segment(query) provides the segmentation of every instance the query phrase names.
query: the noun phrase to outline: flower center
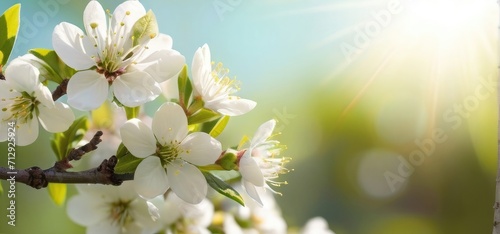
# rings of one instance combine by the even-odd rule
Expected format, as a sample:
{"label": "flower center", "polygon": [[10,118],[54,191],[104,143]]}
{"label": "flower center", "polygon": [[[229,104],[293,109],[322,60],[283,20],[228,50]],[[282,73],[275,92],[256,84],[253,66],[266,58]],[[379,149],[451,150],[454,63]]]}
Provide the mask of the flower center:
{"label": "flower center", "polygon": [[213,68],[211,73],[214,83],[212,89],[214,95],[221,94],[230,94],[235,92],[239,90],[240,89],[239,84],[239,83],[236,79],[232,79],[228,76],[229,72],[229,69],[225,68],[224,69],[223,63],[219,62],[214,66],[215,62],[212,62],[212,66]]}
{"label": "flower center", "polygon": [[[11,101],[10,105],[2,109],[3,112],[10,112],[11,115],[6,119],[1,119],[4,121],[16,120],[20,124],[24,124],[33,118],[33,112],[36,111],[36,106],[40,103],[33,97],[26,92],[22,92],[21,96],[13,97],[15,98],[5,99],[5,98],[1,100],[2,102]],[[10,90],[11,92],[14,90]]]}
{"label": "flower center", "polygon": [[[141,54],[147,49],[147,45],[142,45],[132,46],[131,29],[133,25],[127,25],[128,20],[125,18],[130,17],[131,13],[132,12],[128,11],[124,14],[123,18],[112,27],[110,18],[108,21],[108,32],[104,35],[97,29],[101,26],[94,22],[90,23],[90,30],[89,35],[93,38],[95,43],[94,46],[99,51],[97,57],[93,57],[97,65],[97,72],[104,75],[108,81],[109,84],[111,85],[115,79],[126,71],[127,66],[134,63],[135,58]],[[107,14],[112,17],[111,13],[107,9]]]}
{"label": "flower center", "polygon": [[133,218],[130,212],[130,205],[132,201],[125,201],[119,200],[119,201],[111,203],[111,208],[109,212],[112,222],[123,228],[124,227],[128,224],[132,222],[133,222]]}
{"label": "flower center", "polygon": [[171,162],[178,158],[180,151],[179,147],[179,142],[175,141],[170,144],[165,145],[157,144],[157,149],[156,153],[157,155],[160,159],[164,168],[166,168],[166,165]]}

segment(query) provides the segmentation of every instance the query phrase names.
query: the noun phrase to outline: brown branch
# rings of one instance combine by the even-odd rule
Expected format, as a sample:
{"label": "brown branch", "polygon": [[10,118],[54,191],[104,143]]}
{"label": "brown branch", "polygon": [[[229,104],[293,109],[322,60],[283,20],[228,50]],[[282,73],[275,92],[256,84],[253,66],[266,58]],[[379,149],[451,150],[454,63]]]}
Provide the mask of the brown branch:
{"label": "brown branch", "polygon": [[61,97],[66,94],[67,87],[69,80],[70,79],[64,79],[61,83],[54,91],[52,94],[52,99],[55,101]]}
{"label": "brown branch", "polygon": [[72,166],[69,162],[75,160],[75,161],[80,160],[83,155],[97,149],[97,145],[102,141],[100,138],[103,134],[103,132],[101,131],[97,131],[93,137],[90,141],[90,142],[76,149],[72,149],[68,155],[64,158],[61,160],[56,162],[54,166],[54,169],[61,172],[66,170],[73,167]]}
{"label": "brown branch", "polygon": [[0,179],[22,183],[37,189],[44,188],[50,183],[82,184],[89,184],[120,185],[123,181],[132,180],[134,175],[132,173],[126,174],[114,174],[114,167],[116,166],[117,160],[116,156],[113,156],[108,159],[106,159],[96,168],[80,172],[57,171],[54,167],[44,170],[43,170],[38,167],[33,167],[23,170],[10,170],[0,166]]}

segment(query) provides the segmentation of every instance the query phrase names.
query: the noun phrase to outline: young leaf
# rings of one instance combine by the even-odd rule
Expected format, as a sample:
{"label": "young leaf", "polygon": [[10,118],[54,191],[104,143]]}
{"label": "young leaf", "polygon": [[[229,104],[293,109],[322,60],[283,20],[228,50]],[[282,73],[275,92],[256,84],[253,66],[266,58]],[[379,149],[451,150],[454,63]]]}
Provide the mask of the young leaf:
{"label": "young leaf", "polygon": [[218,120],[211,130],[210,129],[209,135],[215,138],[216,137],[220,135],[223,131],[227,125],[227,124],[229,121],[230,117],[228,116],[224,116]]}
{"label": "young leaf", "polygon": [[209,172],[204,171],[202,172],[205,177],[208,184],[214,189],[221,194],[235,201],[243,206],[244,206],[244,202],[243,199],[239,193],[234,189],[226,183],[214,175]]}
{"label": "young leaf", "polygon": [[118,174],[131,173],[135,172],[136,169],[139,164],[143,159],[144,158],[138,158],[130,154],[126,154],[120,158],[119,159],[117,164],[114,169],[114,172]]}
{"label": "young leaf", "polygon": [[144,16],[137,20],[132,29],[132,34],[133,46],[136,46],[145,42],[157,36],[159,32],[157,23],[156,18],[154,14],[150,9]]}
{"label": "young leaf", "polygon": [[203,109],[200,110],[192,115],[188,117],[188,124],[190,125],[194,124],[203,123],[215,120],[219,117],[220,117],[220,114],[217,113],[208,109],[203,108]]}
{"label": "young leaf", "polygon": [[15,5],[6,10],[2,16],[0,16],[0,67],[6,64],[11,53],[18,33],[20,21],[20,4],[15,4]]}
{"label": "young leaf", "polygon": [[49,194],[51,198],[57,205],[61,205],[64,203],[66,196],[67,190],[67,186],[66,184],[56,183],[50,183],[49,182],[48,187]]}
{"label": "young leaf", "polygon": [[51,141],[51,146],[53,150],[56,155],[58,160],[60,160],[66,157],[72,148],[75,148],[77,144],[81,141],[85,134],[88,129],[88,122],[86,116],[82,116],[82,117],[74,121],[72,125],[65,132],[59,133],[55,133]]}
{"label": "young leaf", "polygon": [[191,83],[187,74],[187,66],[185,65],[179,74],[178,78],[178,82],[179,100],[181,106],[186,110],[189,105],[190,97],[192,93],[192,87]]}
{"label": "young leaf", "polygon": [[43,62],[39,62],[39,67],[42,67],[42,75],[44,75],[47,80],[50,80],[59,84],[65,79],[71,78],[76,71],[65,64],[59,57],[54,50],[45,49],[41,48],[38,48],[28,51]]}

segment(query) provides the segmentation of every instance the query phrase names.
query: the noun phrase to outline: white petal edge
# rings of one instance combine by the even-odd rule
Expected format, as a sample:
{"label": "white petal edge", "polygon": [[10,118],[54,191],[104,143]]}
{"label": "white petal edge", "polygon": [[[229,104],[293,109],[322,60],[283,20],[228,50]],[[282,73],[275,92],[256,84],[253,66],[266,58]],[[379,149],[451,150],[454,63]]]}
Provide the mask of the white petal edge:
{"label": "white petal edge", "polygon": [[248,195],[262,207],[263,206],[263,202],[262,202],[258,193],[255,185],[245,180],[242,180],[243,184],[243,186],[245,189]]}
{"label": "white petal edge", "polygon": [[107,221],[108,215],[106,213],[106,209],[105,204],[99,201],[99,197],[92,196],[80,194],[69,199],[67,206],[67,212],[70,219],[79,224],[85,226],[91,226],[96,224],[102,221]]}
{"label": "white petal edge", "polygon": [[251,146],[257,146],[257,144],[260,144],[266,141],[272,134],[276,125],[276,120],[272,119],[264,123],[260,126],[259,127],[255,133],[251,141]]}
{"label": "white petal edge", "polygon": [[250,153],[252,149],[250,147],[245,153],[240,160],[239,165],[239,170],[243,178],[256,186],[260,187],[264,186],[264,178],[262,172],[259,167],[257,163],[250,155]]}
{"label": "white petal edge", "polygon": [[130,107],[135,107],[146,103],[153,100],[158,97],[161,93],[161,88],[159,84],[147,73],[139,70],[133,70],[135,71],[125,73],[118,77],[113,83],[113,89],[115,97],[124,105]]}
{"label": "white petal edge", "polygon": [[52,44],[55,51],[60,58],[69,66],[77,70],[82,70],[87,69],[95,65],[95,61],[91,58],[90,51],[86,52],[84,48],[88,46],[89,42],[84,42],[90,40],[84,34],[82,30],[76,26],[65,22],[63,22],[55,27],[52,37]]}
{"label": "white petal edge", "polygon": [[214,163],[219,157],[222,152],[221,143],[212,137],[208,134],[203,132],[194,132],[186,137],[181,143],[180,147],[184,150],[179,154],[182,159],[198,166],[202,166]]}
{"label": "white petal edge", "polygon": [[135,118],[127,121],[120,129],[120,135],[122,139],[123,143],[132,154],[137,157],[144,158],[151,155],[155,153],[156,149],[156,140],[150,128],[140,120]]}
{"label": "white petal edge", "polygon": [[35,67],[19,58],[16,58],[9,64],[5,70],[5,75],[7,84],[12,88],[20,92],[26,91],[30,94],[38,88],[39,82],[39,71]]}
{"label": "white petal edge", "polygon": [[106,99],[108,95],[108,91],[109,87],[107,80],[104,76],[94,71],[88,70],[90,71],[82,71],[77,73],[69,80],[67,90],[68,100],[68,104],[76,109],[80,110],[85,111],[96,109],[102,105]]}
{"label": "white petal edge", "polygon": [[31,144],[38,138],[39,130],[39,124],[37,118],[34,118],[24,124],[17,124],[16,133],[16,137],[17,137],[16,141],[17,145],[21,146],[25,146]]}
{"label": "white petal edge", "polygon": [[74,114],[68,105],[59,102],[55,102],[54,108],[48,108],[42,105],[38,105],[39,114],[38,118],[43,128],[50,132],[54,133],[66,131],[73,123],[75,119]]}
{"label": "white petal edge", "polygon": [[37,101],[39,101],[41,105],[38,106],[40,106],[42,105],[48,108],[52,108],[55,106],[55,102],[53,101],[51,92],[50,91],[47,87],[40,83],[39,83],[37,88],[35,90],[35,94]]}
{"label": "white petal edge", "polygon": [[217,101],[212,102],[208,101],[205,103],[205,107],[220,113],[224,115],[233,116],[237,116],[245,114],[255,108],[256,104],[254,101],[246,99],[242,99],[237,97],[233,97],[232,99],[228,99],[224,101],[221,102]]}
{"label": "white petal edge", "polygon": [[136,66],[138,67],[142,67],[144,72],[146,72],[158,82],[160,83],[177,76],[183,67],[185,63],[185,58],[178,51],[173,50],[169,49],[167,50],[160,50],[153,53],[139,62]]}
{"label": "white petal edge", "polygon": [[167,174],[162,166],[159,158],[155,156],[151,156],[144,159],[138,166],[134,174],[134,187],[137,193],[142,197],[146,199],[152,199],[159,195],[163,194],[168,190],[169,186],[169,179],[167,178]]}
{"label": "white petal edge", "polygon": [[181,160],[175,160],[167,165],[167,174],[170,185],[173,192],[180,198],[186,202],[192,204],[198,204],[206,197],[208,186],[206,181],[203,175],[198,168],[188,163]]}
{"label": "white petal edge", "polygon": [[84,11],[83,21],[87,34],[96,44],[101,51],[106,45],[107,31],[107,17],[105,12],[101,4],[97,1],[90,1],[87,5]]}
{"label": "white petal edge", "polygon": [[210,74],[212,70],[211,65],[211,59],[210,50],[207,44],[204,44],[203,47],[198,48],[193,58],[192,63],[192,75],[193,85],[195,89],[198,93],[203,93],[204,88],[203,86],[212,78]]}
{"label": "white petal edge", "polygon": [[168,145],[174,142],[180,143],[187,136],[188,132],[188,123],[187,118],[182,108],[177,104],[172,102],[168,102],[160,106],[153,117],[152,126],[153,131],[159,143],[163,145]]}

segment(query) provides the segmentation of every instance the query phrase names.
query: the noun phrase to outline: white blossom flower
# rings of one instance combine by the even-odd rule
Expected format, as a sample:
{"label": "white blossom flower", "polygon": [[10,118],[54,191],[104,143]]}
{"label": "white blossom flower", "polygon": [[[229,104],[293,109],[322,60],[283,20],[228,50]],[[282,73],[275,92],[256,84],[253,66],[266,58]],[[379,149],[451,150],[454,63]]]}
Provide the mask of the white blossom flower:
{"label": "white blossom flower", "polygon": [[194,204],[201,202],[207,193],[207,182],[197,166],[202,166],[214,163],[222,152],[220,143],[209,135],[202,132],[195,132],[188,135],[188,125],[187,118],[182,108],[175,103],[167,102],[158,109],[153,118],[152,125],[152,130],[139,119],[132,119],[126,122],[120,129],[120,135],[126,148],[136,157],[144,158],[137,167],[134,176],[135,189],[142,197],[152,198],[165,193],[169,188],[182,199],[187,202]]}
{"label": "white blossom flower", "polygon": [[212,66],[210,50],[207,43],[196,51],[192,62],[192,77],[194,89],[194,96],[203,100],[205,108],[212,110],[224,115],[233,116],[243,115],[253,109],[257,104],[253,101],[234,96],[232,94],[239,90],[236,80],[233,80],[228,77],[229,70],[223,67],[222,63],[217,63],[213,69]]}
{"label": "white blossom flower", "polygon": [[331,230],[329,229],[327,221],[324,218],[320,217],[315,217],[308,220],[301,233],[304,234],[336,234]]}
{"label": "white blossom flower", "polygon": [[148,211],[148,204],[134,192],[132,182],[124,182],[121,186],[97,185],[76,185],[79,194],[73,197],[68,201],[67,210],[69,218],[78,224],[87,227],[86,233],[90,234],[93,233],[97,234],[104,233],[110,234],[129,233],[156,233],[159,229],[159,225],[153,221]]}
{"label": "white blossom flower", "polygon": [[181,199],[174,193],[168,193],[163,205],[159,207],[160,215],[158,222],[161,223],[163,229],[166,229],[166,233],[206,234],[212,233],[206,228],[211,224],[214,213],[214,205],[209,200],[205,198],[198,204],[194,204],[188,203]]}
{"label": "white blossom flower", "polygon": [[39,131],[39,123],[49,132],[61,132],[67,130],[73,122],[75,118],[73,113],[69,106],[60,102],[53,102],[51,91],[39,81],[39,71],[34,66],[19,58],[15,58],[5,70],[5,80],[0,80],[0,106],[1,110],[0,115],[1,120],[0,129],[0,141],[2,142],[7,140],[7,130],[9,122],[15,121],[16,125],[16,145],[22,146],[31,144],[37,139]]}
{"label": "white blossom flower", "polygon": [[100,106],[108,96],[108,91],[112,93],[121,104],[131,107],[138,106],[154,99],[161,93],[160,83],[172,77],[176,76],[183,66],[185,61],[184,57],[172,49],[172,40],[169,36],[161,34],[157,35],[158,29],[153,15],[149,13],[147,22],[152,30],[139,39],[134,37],[133,27],[136,22],[147,14],[142,4],[138,1],[126,1],[118,6],[113,13],[108,26],[107,21],[108,15],[97,1],[91,0],[84,11],[84,25],[86,33],[76,26],[66,22],[61,23],[55,27],[52,38],[54,50],[67,65],[79,71],[69,81],[67,91],[68,103],[75,108],[81,110],[92,110]]}
{"label": "white blossom flower", "polygon": [[265,183],[268,182],[273,185],[278,186],[287,182],[280,182],[274,181],[280,174],[284,174],[290,171],[283,166],[291,159],[282,157],[282,158],[277,157],[283,149],[283,147],[279,145],[279,141],[269,139],[276,125],[276,120],[271,120],[266,122],[259,127],[250,143],[250,147],[246,151],[241,158],[239,162],[239,170],[242,176],[242,182],[247,193],[256,201],[261,204],[262,203],[257,192],[256,187],[265,187],[276,193]]}
{"label": "white blossom flower", "polygon": [[[249,199],[246,193],[241,193],[245,201],[245,206],[236,205],[234,202],[227,202],[223,203],[224,210],[227,212],[224,218],[223,226],[225,233],[230,233],[234,234],[243,233],[247,234],[252,233],[277,234],[287,233],[287,225],[283,217],[274,197],[271,193],[266,193],[263,188],[257,188],[257,192],[259,193],[263,203],[257,203]],[[239,226],[235,221],[235,218],[247,224],[243,227]],[[240,190],[241,186],[235,186],[236,190]]]}

